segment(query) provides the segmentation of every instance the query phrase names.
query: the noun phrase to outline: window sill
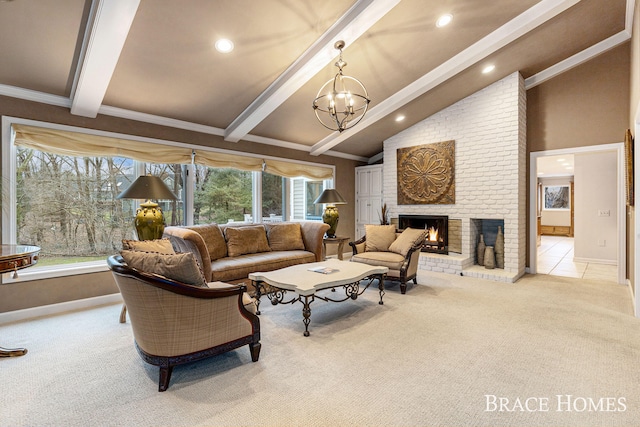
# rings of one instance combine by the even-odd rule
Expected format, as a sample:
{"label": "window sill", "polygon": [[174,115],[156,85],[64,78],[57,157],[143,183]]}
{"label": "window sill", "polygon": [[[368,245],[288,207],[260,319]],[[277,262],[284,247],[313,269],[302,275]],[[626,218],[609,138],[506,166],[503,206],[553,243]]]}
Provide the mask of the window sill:
{"label": "window sill", "polygon": [[2,283],[7,284],[24,282],[36,280],[47,279],[82,274],[94,273],[108,271],[108,267],[105,261],[90,261],[92,262],[41,267],[36,266],[28,269],[18,270],[18,278],[13,277],[13,272],[3,274]]}

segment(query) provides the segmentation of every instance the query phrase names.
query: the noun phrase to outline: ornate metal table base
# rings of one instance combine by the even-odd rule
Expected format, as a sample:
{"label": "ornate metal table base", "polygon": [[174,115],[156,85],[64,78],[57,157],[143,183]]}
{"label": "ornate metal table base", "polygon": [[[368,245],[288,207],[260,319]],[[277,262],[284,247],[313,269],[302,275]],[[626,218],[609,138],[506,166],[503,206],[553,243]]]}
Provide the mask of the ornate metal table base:
{"label": "ornate metal table base", "polygon": [[[379,304],[383,306],[384,286],[384,274],[376,274],[356,282],[340,286],[344,289],[345,293],[344,298],[340,299],[333,298],[316,294],[308,295],[297,295],[285,301],[287,290],[282,289],[269,285],[273,291],[268,292],[263,281],[253,281],[256,290],[257,308],[258,306],[257,314],[260,314],[259,307],[261,295],[266,294],[272,305],[285,304],[293,304],[299,301],[303,304],[302,314],[303,316],[303,323],[305,327],[304,336],[310,336],[308,328],[310,323],[311,311],[310,305],[316,298],[328,302],[342,302],[349,299],[356,300],[371,284],[374,280],[378,280],[379,293],[380,297]],[[359,283],[367,279],[366,285],[362,288]],[[328,288],[335,293],[336,287]]]}
{"label": "ornate metal table base", "polygon": [[26,354],[28,349],[24,348],[19,348],[11,349],[0,347],[0,357],[13,357],[22,356]]}

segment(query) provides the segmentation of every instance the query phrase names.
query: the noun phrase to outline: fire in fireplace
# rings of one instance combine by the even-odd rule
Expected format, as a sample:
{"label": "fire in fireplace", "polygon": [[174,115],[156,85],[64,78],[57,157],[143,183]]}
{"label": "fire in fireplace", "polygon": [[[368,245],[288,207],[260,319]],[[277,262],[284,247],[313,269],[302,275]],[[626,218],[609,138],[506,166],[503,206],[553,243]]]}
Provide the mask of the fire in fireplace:
{"label": "fire in fireplace", "polygon": [[422,252],[427,252],[443,254],[448,254],[448,216],[426,215],[399,215],[398,222],[398,226],[401,231],[406,228],[425,229],[427,233],[421,249]]}

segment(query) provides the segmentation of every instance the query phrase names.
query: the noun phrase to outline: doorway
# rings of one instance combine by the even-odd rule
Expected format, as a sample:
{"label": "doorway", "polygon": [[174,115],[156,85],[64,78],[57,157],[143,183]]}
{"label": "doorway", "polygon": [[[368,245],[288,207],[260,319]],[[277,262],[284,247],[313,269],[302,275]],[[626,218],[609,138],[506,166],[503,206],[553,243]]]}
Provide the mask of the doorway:
{"label": "doorway", "polygon": [[[624,143],[611,144],[531,153],[530,158],[530,175],[529,188],[530,192],[529,209],[529,261],[529,273],[539,273],[550,274],[549,260],[539,265],[538,258],[543,258],[545,253],[539,253],[538,236],[540,236],[539,211],[540,203],[538,180],[539,172],[544,172],[538,169],[538,159],[555,156],[567,156],[575,154],[592,154],[602,153],[606,151],[615,153],[616,164],[615,177],[616,187],[614,196],[616,209],[614,213],[615,227],[614,233],[617,237],[617,243],[615,249],[615,283],[625,284],[626,260],[626,234],[624,164]],[[597,259],[582,258],[573,260],[587,265],[579,265],[575,270],[580,271],[584,266],[584,271],[581,277],[588,278],[584,276],[590,263],[595,274]],[[563,246],[575,246],[575,241],[566,241]],[[608,271],[602,274],[609,274],[611,266],[603,265],[603,269]],[[561,259],[566,257],[567,251]],[[602,211],[603,215],[608,213]]]}

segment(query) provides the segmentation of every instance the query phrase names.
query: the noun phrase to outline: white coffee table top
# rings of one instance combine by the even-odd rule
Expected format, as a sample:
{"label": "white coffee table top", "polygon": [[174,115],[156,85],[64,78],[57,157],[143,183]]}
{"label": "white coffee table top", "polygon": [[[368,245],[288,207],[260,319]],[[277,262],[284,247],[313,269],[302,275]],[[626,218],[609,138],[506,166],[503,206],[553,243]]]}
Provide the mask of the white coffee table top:
{"label": "white coffee table top", "polygon": [[[368,276],[388,273],[388,267],[372,266],[361,263],[330,259],[321,262],[302,264],[267,272],[256,272],[248,274],[250,279],[256,281],[261,281],[281,289],[293,291],[302,296],[313,295],[316,291],[320,290],[354,283]],[[325,274],[308,270],[320,267],[326,267],[337,271]]]}

